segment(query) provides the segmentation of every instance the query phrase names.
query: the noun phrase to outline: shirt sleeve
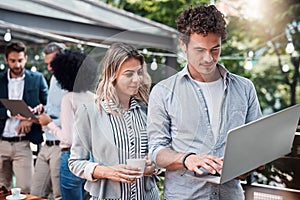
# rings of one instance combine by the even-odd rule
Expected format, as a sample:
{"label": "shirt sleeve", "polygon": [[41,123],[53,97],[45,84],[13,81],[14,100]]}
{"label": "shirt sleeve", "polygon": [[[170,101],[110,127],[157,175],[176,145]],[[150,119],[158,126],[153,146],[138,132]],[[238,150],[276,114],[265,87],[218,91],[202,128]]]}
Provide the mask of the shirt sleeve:
{"label": "shirt sleeve", "polygon": [[46,105],[47,101],[48,93],[48,86],[46,80],[43,75],[39,76],[41,77],[40,80],[40,94],[39,99],[41,104],[42,103],[44,105]]}
{"label": "shirt sleeve", "polygon": [[10,119],[12,117],[11,114],[10,110],[7,110],[7,115]]}
{"label": "shirt sleeve", "polygon": [[156,163],[156,157],[158,152],[162,149],[166,148],[170,148],[171,144],[171,135],[169,131],[170,129],[170,119],[167,112],[166,107],[166,92],[163,86],[156,85],[152,90],[150,95],[148,108],[147,125],[147,131],[149,143],[149,155],[150,159]]}
{"label": "shirt sleeve", "polygon": [[69,160],[69,168],[75,175],[85,179],[89,181],[95,181],[98,179],[94,179],[92,175],[95,168],[98,164],[99,163],[93,162],[93,160],[90,153],[91,151],[91,128],[89,120],[89,115],[88,115],[86,107],[80,107],[76,113],[75,117],[73,139],[73,143],[71,149],[71,154]]}
{"label": "shirt sleeve", "polygon": [[63,96],[61,104],[61,108],[60,119],[61,125],[60,127],[56,125],[53,121],[48,124],[47,126],[53,135],[58,138],[58,139],[64,143],[69,144],[71,147],[72,141],[72,136],[74,121],[74,110],[72,104],[72,95],[69,94],[71,93],[67,93],[67,94]]}
{"label": "shirt sleeve", "polygon": [[262,117],[262,114],[259,102],[255,88],[252,82],[250,80],[249,82],[249,97],[248,110],[246,118],[246,123],[253,121]]}

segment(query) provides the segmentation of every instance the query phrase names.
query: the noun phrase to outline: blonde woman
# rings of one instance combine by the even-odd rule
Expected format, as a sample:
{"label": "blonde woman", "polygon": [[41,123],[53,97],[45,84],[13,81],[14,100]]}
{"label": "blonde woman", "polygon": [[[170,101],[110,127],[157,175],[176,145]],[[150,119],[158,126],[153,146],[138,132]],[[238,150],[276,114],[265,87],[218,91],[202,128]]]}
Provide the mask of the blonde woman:
{"label": "blonde woman", "polygon": [[[153,162],[147,158],[148,147],[146,129],[146,109],[150,85],[150,78],[147,72],[143,56],[134,48],[129,45],[121,43],[114,43],[108,50],[102,62],[102,79],[98,86],[96,103],[86,104],[77,111],[75,123],[75,129],[69,162],[69,168],[74,174],[87,180],[85,187],[92,197],[91,199],[114,199],[125,200],[134,199],[141,200],[146,199],[152,200],[159,199],[158,189],[156,185],[154,172],[156,167]],[[140,171],[140,169],[132,166],[126,165],[126,160],[130,158],[146,158],[146,167],[143,175]]]}

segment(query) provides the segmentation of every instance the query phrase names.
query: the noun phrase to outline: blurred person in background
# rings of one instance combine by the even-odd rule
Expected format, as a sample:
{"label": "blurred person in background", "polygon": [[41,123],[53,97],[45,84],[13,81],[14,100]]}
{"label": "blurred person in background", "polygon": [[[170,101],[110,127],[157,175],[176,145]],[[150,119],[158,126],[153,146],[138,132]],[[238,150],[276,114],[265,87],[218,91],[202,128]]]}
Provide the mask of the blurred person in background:
{"label": "blurred person in background", "polygon": [[[46,198],[52,193],[53,199],[61,199],[60,185],[59,178],[60,149],[59,145],[60,141],[55,135],[53,135],[50,129],[46,127],[44,130],[45,132],[45,143],[42,147],[38,155],[34,170],[33,178],[31,188],[31,194],[41,197]],[[48,95],[47,104],[45,107],[41,106],[36,107],[35,111],[39,113],[44,110],[51,118],[53,122],[60,128],[60,115],[61,101],[63,96],[67,91],[62,89],[56,78],[52,75],[50,81],[49,91]],[[57,53],[62,53],[66,47],[63,43],[50,42],[52,43],[47,44],[43,50],[45,56],[44,60],[48,70],[52,74],[53,74],[53,70],[51,66],[51,62]]]}
{"label": "blurred person in background", "polygon": [[70,150],[72,143],[72,135],[74,131],[74,118],[76,110],[82,104],[90,102],[94,102],[95,97],[93,92],[99,76],[97,63],[90,57],[83,53],[77,51],[65,50],[65,51],[58,53],[51,62],[53,73],[62,89],[69,91],[62,97],[61,105],[60,122],[61,126],[57,125],[50,116],[46,113],[41,114],[38,118],[40,124],[47,127],[51,132],[60,142],[59,146],[61,151],[60,158],[60,188],[63,200],[81,200],[85,198],[85,194],[84,187],[85,179],[75,176],[69,169],[68,164],[68,160],[70,156]]}
{"label": "blurred person in background", "polygon": [[[30,193],[30,187],[32,183],[33,162],[32,153],[30,146],[30,142],[35,144],[39,144],[43,141],[41,125],[25,120],[21,120],[11,115],[11,113],[0,103],[0,132],[1,136],[0,143],[0,185],[7,187],[12,187],[12,179],[14,174],[16,178],[16,187],[21,188],[23,193]],[[0,98],[19,100],[24,100],[28,106],[33,108],[40,104],[45,105],[47,101],[48,87],[45,78],[41,73],[28,70],[25,67],[27,60],[26,47],[23,42],[11,42],[5,46],[5,61],[8,65],[8,69],[0,74]]]}

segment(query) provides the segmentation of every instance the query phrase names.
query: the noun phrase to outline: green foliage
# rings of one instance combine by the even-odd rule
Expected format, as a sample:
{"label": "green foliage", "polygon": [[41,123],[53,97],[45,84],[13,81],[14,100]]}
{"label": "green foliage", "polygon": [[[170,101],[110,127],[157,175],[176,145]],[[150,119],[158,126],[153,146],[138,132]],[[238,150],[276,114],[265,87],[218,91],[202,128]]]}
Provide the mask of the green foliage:
{"label": "green foliage", "polygon": [[270,109],[275,112],[279,110],[288,106],[288,99],[286,95],[289,91],[288,87],[284,84],[284,79],[275,67],[271,67],[259,73],[256,73],[253,79],[253,82],[255,82],[255,85],[258,96],[260,103],[261,106],[263,110]]}
{"label": "green foliage", "polygon": [[[223,47],[223,55],[226,51],[226,55],[233,55],[239,57],[247,57],[247,52],[252,51],[254,52],[253,60],[257,61],[254,66],[255,70],[250,71],[254,74],[250,77],[257,89],[260,102],[263,110],[271,110],[271,112],[279,110],[296,103],[300,101],[299,90],[299,76],[300,30],[297,26],[293,26],[292,30],[290,30],[293,43],[298,54],[296,58],[291,57],[288,59],[284,59],[287,55],[285,48],[287,44],[287,38],[286,31],[288,22],[294,24],[300,21],[300,2],[295,0],[273,0],[271,1],[259,1],[260,17],[247,19],[243,17],[232,16],[228,17],[229,23],[227,28],[228,32],[228,38]],[[262,65],[261,60],[266,56],[272,56],[274,60],[269,60]],[[287,64],[291,67],[288,72],[282,72],[282,65]],[[245,53],[243,54],[232,50],[232,48]],[[234,71],[233,72],[240,74],[242,70]]]}
{"label": "green foliage", "polygon": [[[299,75],[297,66],[299,60],[282,61],[282,56],[286,55],[285,48],[287,43],[287,39],[285,33],[288,23],[296,22],[300,22],[300,2],[297,0],[281,0],[259,1],[259,12],[251,18],[247,16],[247,12],[242,7],[250,1],[241,0],[235,3],[240,3],[235,9],[238,14],[232,15],[226,15],[227,22],[227,39],[223,42],[221,62],[232,72],[251,79],[258,90],[259,99],[263,109],[271,109],[274,111],[281,109],[300,100],[300,95],[291,93],[300,90],[294,87],[299,87]],[[114,0],[107,0],[106,3],[161,23],[176,28],[176,19],[180,12],[192,5],[209,4],[210,0]],[[291,34],[296,51],[300,52],[300,32],[295,26]],[[249,51],[253,51],[255,57],[251,58],[255,69],[248,71],[244,69],[245,61]],[[277,57],[277,62],[266,63],[263,65],[257,65],[265,55],[272,55]],[[292,66],[289,72],[283,72],[281,69],[284,64],[288,64]],[[266,94],[259,91],[263,87],[271,97],[265,97]],[[250,12],[256,12],[251,10]]]}
{"label": "green foliage", "polygon": [[175,21],[178,15],[185,9],[192,5],[208,4],[211,1],[207,0],[175,0],[177,1],[171,0],[137,0],[117,1],[112,0],[108,1],[103,1],[114,6],[128,11],[136,14],[143,17],[156,21],[174,28],[176,28],[176,24]]}
{"label": "green foliage", "polygon": [[160,199],[163,200],[164,198],[163,194],[164,182],[164,176],[159,176],[160,181],[156,183],[158,184],[157,185],[159,190],[160,195]]}
{"label": "green foliage", "polygon": [[[300,4],[299,0],[281,0],[257,1],[259,11],[254,19],[247,17],[247,13],[240,7],[252,1],[242,0],[232,1],[228,0],[229,4],[233,2],[236,6],[239,2],[241,6],[235,7],[237,15],[226,15],[228,23],[227,30],[227,38],[222,45],[222,53],[220,62],[223,64],[232,72],[248,78],[252,80],[256,88],[261,107],[266,114],[280,110],[296,102],[300,102],[299,76],[300,48],[300,28],[295,26],[291,30],[291,36],[298,56],[292,57],[286,54],[285,49],[287,42],[286,32],[287,24],[300,22]],[[190,1],[179,0],[107,0],[110,4],[150,19],[167,25],[176,28],[175,20],[180,12],[191,5],[207,4],[211,1],[205,1],[189,0]],[[299,189],[299,185],[294,188],[295,181],[291,181],[284,176],[288,175],[292,176],[295,172],[295,169],[292,170],[282,166],[280,162],[275,162],[268,165],[265,171],[262,173],[265,178],[256,182],[273,185],[276,181],[280,184],[285,185],[291,188]],[[255,67],[251,70],[246,70],[244,67],[249,50],[254,52],[254,57],[250,59]],[[289,72],[283,72],[282,67],[285,63],[290,66]],[[157,184],[162,192],[163,180]],[[280,181],[276,180],[273,177],[280,177]],[[249,10],[253,14],[255,10]],[[152,62],[151,59],[146,62]]]}
{"label": "green foliage", "polygon": [[49,85],[51,74],[50,74],[44,61],[43,47],[36,47],[38,46],[30,47],[31,46],[27,47],[27,53],[28,57],[27,61],[26,68],[30,70],[34,70],[32,69],[34,68],[38,69],[36,70],[42,73],[46,79]]}

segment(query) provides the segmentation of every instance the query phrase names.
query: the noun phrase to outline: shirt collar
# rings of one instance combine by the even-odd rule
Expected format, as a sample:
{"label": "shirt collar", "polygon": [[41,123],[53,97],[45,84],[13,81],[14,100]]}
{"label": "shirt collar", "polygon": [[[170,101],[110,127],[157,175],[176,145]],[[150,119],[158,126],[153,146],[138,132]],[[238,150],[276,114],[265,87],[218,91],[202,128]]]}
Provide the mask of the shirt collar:
{"label": "shirt collar", "polygon": [[[230,77],[230,72],[223,66],[219,64],[217,64],[217,66],[222,77],[224,81],[225,84],[227,79],[228,78]],[[187,63],[184,68],[179,72],[179,76],[180,78],[187,77],[191,79],[192,79],[192,78],[188,70]]]}
{"label": "shirt collar", "polygon": [[10,69],[8,69],[7,77],[8,81],[23,81],[25,78],[25,72],[22,77],[15,78],[11,78],[10,75]]}
{"label": "shirt collar", "polygon": [[[121,109],[117,107],[117,106],[111,99],[108,103],[103,100],[101,102],[101,106],[102,106],[105,112],[109,113],[111,112],[108,107],[108,105],[110,106],[112,110],[117,112],[121,112]],[[133,98],[131,98],[130,103],[129,111],[132,110],[133,110],[140,107],[140,106],[137,101],[138,100],[136,100]]]}

